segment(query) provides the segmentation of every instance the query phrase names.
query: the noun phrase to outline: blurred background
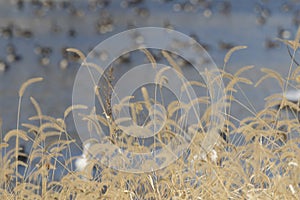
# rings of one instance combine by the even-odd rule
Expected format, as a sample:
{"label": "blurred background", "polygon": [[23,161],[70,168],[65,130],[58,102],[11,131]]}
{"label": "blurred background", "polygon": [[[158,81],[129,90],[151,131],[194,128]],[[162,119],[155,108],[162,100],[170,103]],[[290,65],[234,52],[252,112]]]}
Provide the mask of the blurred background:
{"label": "blurred background", "polygon": [[[263,67],[272,69],[280,73],[283,77],[287,76],[291,60],[285,45],[279,42],[276,38],[293,39],[300,21],[300,1],[296,0],[279,1],[257,0],[252,1],[194,0],[179,1],[167,0],[123,0],[119,1],[99,0],[89,0],[85,1],[73,0],[1,0],[0,5],[0,116],[3,121],[3,133],[16,127],[17,116],[18,90],[22,83],[33,77],[44,77],[44,81],[27,88],[21,108],[21,122],[27,122],[28,117],[35,115],[34,109],[29,100],[30,95],[34,97],[40,104],[43,114],[62,118],[64,110],[72,104],[72,89],[75,76],[81,64],[77,55],[64,51],[68,47],[76,48],[87,54],[100,42],[117,33],[136,27],[153,26],[171,28],[193,37],[205,48],[219,68],[223,69],[223,58],[230,48],[237,45],[245,45],[249,48],[234,53],[225,70],[232,73],[244,66],[251,65],[256,66],[243,75],[255,82],[264,74],[259,70]],[[232,105],[231,114],[240,119],[251,115],[264,107],[264,98],[270,94],[282,92],[278,84],[268,79],[265,83],[256,88],[252,86],[240,85],[247,97],[240,93],[236,94],[237,98],[249,108],[253,113],[239,105]],[[132,59],[130,57],[122,58],[121,66],[130,67]]]}

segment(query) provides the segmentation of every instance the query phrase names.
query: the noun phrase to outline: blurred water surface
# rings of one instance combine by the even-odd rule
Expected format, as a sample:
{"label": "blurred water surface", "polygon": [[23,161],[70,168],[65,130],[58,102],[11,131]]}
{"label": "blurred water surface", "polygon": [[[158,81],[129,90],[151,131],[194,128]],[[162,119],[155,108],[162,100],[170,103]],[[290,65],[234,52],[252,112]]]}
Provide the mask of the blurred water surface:
{"label": "blurred water surface", "polygon": [[[13,3],[19,1],[0,1],[0,59],[9,65],[8,71],[0,72],[0,115],[3,120],[3,133],[16,127],[18,95],[18,90],[22,83],[32,77],[44,77],[44,81],[28,88],[23,99],[21,111],[21,122],[27,122],[27,118],[36,114],[28,98],[32,96],[40,103],[43,113],[55,117],[63,117],[64,110],[71,105],[71,101],[73,82],[77,71],[80,66],[80,62],[73,62],[65,69],[60,68],[60,63],[63,58],[62,48],[73,47],[79,49],[86,54],[102,41],[113,35],[129,28],[149,26],[168,27],[189,35],[197,36],[201,44],[206,47],[208,52],[218,67],[222,68],[224,57],[230,46],[247,44],[248,48],[235,53],[225,69],[232,73],[247,65],[252,65],[256,67],[243,75],[255,82],[264,74],[260,72],[260,68],[265,67],[275,70],[283,76],[287,76],[291,60],[285,46],[277,42],[275,38],[280,37],[293,38],[297,29],[297,22],[300,5],[298,1],[227,1],[161,1],[157,0],[140,2],[132,0],[114,1],[44,1],[49,3],[40,3],[36,0],[22,1],[24,6]],[[264,97],[282,90],[272,80],[268,80],[256,89],[252,86],[240,85],[247,96],[247,99],[241,94],[236,95],[239,100],[252,110],[252,113],[234,103],[230,113],[239,119],[252,115],[264,106]],[[8,44],[15,45],[15,53],[22,59],[9,63],[7,48]],[[42,60],[42,56],[37,54],[38,46],[51,48],[51,52]],[[116,74],[122,72],[122,68],[129,68],[134,65],[134,58],[132,63],[125,63],[115,68]],[[75,132],[74,128],[69,132]]]}

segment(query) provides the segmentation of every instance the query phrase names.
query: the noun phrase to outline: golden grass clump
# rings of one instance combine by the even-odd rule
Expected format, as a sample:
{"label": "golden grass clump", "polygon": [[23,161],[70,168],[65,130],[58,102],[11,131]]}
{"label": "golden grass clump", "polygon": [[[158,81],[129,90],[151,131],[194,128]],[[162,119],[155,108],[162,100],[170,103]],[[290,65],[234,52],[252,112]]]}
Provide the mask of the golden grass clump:
{"label": "golden grass clump", "polygon": [[[206,128],[211,122],[211,113],[210,98],[208,94],[187,104],[182,105],[185,110],[190,110],[194,104],[206,104],[206,110],[199,117],[203,123],[195,124],[189,124],[188,131],[192,138],[190,145],[177,160],[159,170],[142,173],[133,173],[116,170],[105,166],[111,162],[120,162],[119,157],[114,158],[115,150],[112,146],[117,145],[123,152],[130,151],[139,153],[146,152],[152,152],[159,148],[164,148],[172,142],[179,147],[183,144],[181,140],[175,137],[178,132],[182,131],[185,118],[179,116],[180,102],[174,101],[166,106],[166,123],[156,122],[163,127],[156,136],[156,140],[146,146],[134,137],[125,134],[118,125],[118,123],[134,120],[137,124],[145,110],[151,114],[151,105],[158,101],[150,97],[146,87],[141,88],[142,100],[126,104],[132,97],[120,100],[119,105],[110,105],[107,101],[107,95],[103,102],[100,92],[96,92],[97,98],[106,115],[97,114],[96,109],[90,111],[90,115],[82,115],[88,126],[89,130],[102,134],[103,130],[108,131],[99,143],[90,149],[90,153],[97,153],[102,155],[100,161],[89,156],[89,162],[84,171],[75,170],[74,161],[80,157],[72,154],[72,148],[78,146],[78,142],[73,139],[72,134],[68,132],[68,126],[66,119],[74,109],[87,109],[86,105],[75,105],[67,108],[63,114],[63,118],[54,118],[43,114],[40,106],[34,98],[30,97],[33,107],[36,111],[36,115],[28,118],[33,123],[17,123],[17,128],[6,133],[1,133],[3,137],[1,141],[0,196],[6,199],[147,199],[247,199],[300,199],[300,130],[298,114],[300,110],[297,103],[289,102],[279,94],[273,95],[266,99],[266,107],[258,112],[251,111],[254,115],[244,119],[237,119],[231,115],[231,104],[237,103],[247,110],[251,110],[234,97],[235,93],[243,92],[240,85],[245,84],[257,86],[267,79],[272,78],[276,79],[284,93],[289,77],[284,79],[281,75],[269,69],[261,69],[265,75],[256,84],[243,75],[254,66],[245,66],[233,74],[226,72],[225,67],[228,63],[231,55],[238,50],[246,48],[244,45],[230,49],[224,60],[224,68],[221,72],[222,78],[227,81],[225,88],[226,97],[224,105],[215,105],[225,107],[225,125],[221,132],[227,137],[229,141],[219,138],[212,150],[203,154],[201,144],[206,135]],[[132,119],[123,118],[113,121],[110,112],[120,112],[125,108],[130,108]],[[20,145],[23,141],[31,147],[27,161],[20,160],[19,156],[27,156],[21,150]],[[35,78],[29,80],[22,85],[19,94],[20,99],[19,110],[21,105],[21,99],[27,86],[43,78]],[[161,52],[168,62],[182,73],[171,54],[167,52]],[[147,169],[158,164],[147,160],[140,160],[140,167]],[[143,50],[149,61],[156,67],[155,59],[148,50]],[[160,155],[159,162],[169,162],[170,153]],[[191,81],[190,85],[203,88],[207,87],[203,82]],[[161,70],[156,78],[163,84],[167,84]],[[152,124],[146,122],[143,131],[151,130]],[[86,59],[84,55],[76,49],[67,49],[79,54],[81,58]],[[132,160],[124,156],[122,162],[129,165]],[[111,87],[109,91],[113,90],[112,81],[107,78],[107,87]],[[93,63],[85,63],[87,67],[101,68]],[[299,69],[297,68],[289,74],[298,74]],[[162,117],[162,113],[157,112],[157,118]],[[139,129],[127,129],[133,132]],[[183,84],[182,91],[187,86]],[[99,90],[100,85],[94,89]],[[0,119],[0,132],[2,123]],[[164,91],[159,87],[159,92]],[[55,174],[60,174],[58,179]]]}

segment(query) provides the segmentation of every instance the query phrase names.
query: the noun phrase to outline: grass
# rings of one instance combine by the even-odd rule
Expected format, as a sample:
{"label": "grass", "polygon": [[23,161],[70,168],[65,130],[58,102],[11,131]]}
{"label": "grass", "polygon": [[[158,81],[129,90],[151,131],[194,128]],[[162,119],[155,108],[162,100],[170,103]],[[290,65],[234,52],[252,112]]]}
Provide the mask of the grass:
{"label": "grass", "polygon": [[[211,123],[210,118],[211,109],[208,97],[204,97],[196,103],[206,104],[206,111],[200,117],[204,124],[193,124],[189,130],[193,133],[193,139],[190,146],[179,159],[160,170],[143,173],[129,173],[112,169],[92,158],[85,171],[75,171],[74,162],[78,157],[73,155],[71,149],[72,145],[79,146],[67,130],[66,119],[74,109],[86,109],[85,105],[78,105],[67,108],[62,119],[44,115],[38,102],[32,97],[30,99],[37,114],[28,118],[34,123],[28,124],[19,122],[20,109],[22,104],[22,97],[27,88],[43,79],[35,78],[29,80],[22,85],[19,92],[18,118],[16,128],[6,133],[1,133],[3,139],[0,145],[2,152],[0,174],[0,196],[5,199],[173,199],[300,199],[300,129],[298,117],[299,107],[298,103],[289,102],[278,93],[266,98],[266,107],[256,113],[233,97],[235,93],[243,92],[240,85],[245,84],[257,86],[267,79],[274,78],[282,88],[282,92],[286,91],[288,84],[296,83],[295,87],[299,86],[300,66],[293,70],[291,61],[289,77],[283,78],[277,73],[269,69],[261,69],[265,74],[256,84],[244,76],[253,66],[245,66],[233,75],[225,71],[233,52],[247,47],[235,47],[228,52],[224,60],[224,66],[221,72],[222,78],[227,81],[225,86],[226,104],[225,126],[221,132],[231,139],[228,143],[220,138],[212,151],[201,154],[201,143],[205,136],[206,126]],[[111,91],[112,79],[108,78],[106,88],[107,93],[103,101],[100,94],[96,92],[100,105],[104,107],[105,115],[96,115],[95,110],[89,115],[84,116],[91,130],[98,129],[94,122],[97,121],[107,128],[106,140],[127,150],[138,152],[150,152],[158,146],[148,145],[141,147],[137,140],[121,132],[111,118],[111,111],[118,108],[111,107],[109,99]],[[173,103],[167,109],[169,122],[159,134],[159,147],[163,148],[173,139],[177,131],[176,122],[177,104]],[[128,105],[119,105],[118,109],[128,106],[131,108],[133,119],[137,121],[142,111],[150,111],[150,103],[156,100],[149,97],[147,91],[144,87],[141,92],[144,100]],[[231,106],[234,102],[239,104],[252,112],[253,116],[243,119],[238,119],[231,115]],[[18,160],[22,153],[19,143],[24,141],[31,146],[30,154],[26,162]],[[293,60],[298,47],[299,35],[294,41],[283,41],[294,50]],[[165,59],[177,69],[176,60],[166,52],[162,52]],[[155,59],[149,51],[142,50],[155,67]],[[68,50],[75,52],[84,60],[84,56],[80,51],[73,49]],[[147,163],[142,161],[142,165],[151,166],[157,163]],[[109,70],[107,77],[112,77],[113,70]],[[162,162],[166,161],[169,155],[163,155]],[[55,179],[55,173],[62,174],[59,179]],[[8,145],[11,140],[15,141],[13,146]],[[206,87],[200,81],[197,86]],[[0,131],[2,125],[0,120]]]}

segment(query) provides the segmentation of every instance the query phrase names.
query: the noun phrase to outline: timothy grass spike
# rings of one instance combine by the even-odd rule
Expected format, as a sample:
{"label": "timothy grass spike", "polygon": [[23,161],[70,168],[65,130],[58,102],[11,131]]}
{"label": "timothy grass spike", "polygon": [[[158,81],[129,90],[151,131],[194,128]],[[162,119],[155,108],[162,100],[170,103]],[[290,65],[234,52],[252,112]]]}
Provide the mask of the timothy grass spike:
{"label": "timothy grass spike", "polygon": [[151,107],[149,95],[147,89],[144,87],[142,87],[141,90],[143,97],[144,98],[147,109],[150,111]]}
{"label": "timothy grass spike", "polygon": [[148,59],[151,63],[153,68],[155,69],[157,65],[156,66],[156,61],[152,54],[148,51],[150,50],[145,49],[141,49],[141,51],[143,51],[147,57]]}
{"label": "timothy grass spike", "polygon": [[81,51],[75,48],[67,48],[66,50],[67,52],[71,52],[75,53],[79,56],[82,61],[84,61],[86,57],[85,56]]}
{"label": "timothy grass spike", "polygon": [[20,137],[21,138],[26,141],[28,141],[28,136],[25,131],[19,130],[13,129],[15,130],[12,130],[7,133],[6,134],[4,138],[4,141],[7,142],[8,142],[11,137],[16,136]]}
{"label": "timothy grass spike", "polygon": [[65,111],[64,114],[64,118],[66,118],[69,114],[69,113],[75,109],[87,109],[88,107],[84,105],[71,105],[73,106],[69,106]]}
{"label": "timothy grass spike", "polygon": [[33,104],[38,116],[41,116],[42,114],[42,112],[40,107],[37,101],[32,97],[30,97],[30,99],[32,103]]}
{"label": "timothy grass spike", "polygon": [[184,74],[183,73],[181,69],[174,60],[169,54],[168,52],[163,50],[162,53],[163,55],[174,69],[178,72],[180,76]]}
{"label": "timothy grass spike", "polygon": [[234,52],[242,49],[246,49],[248,47],[246,46],[236,46],[232,48],[226,53],[224,60],[224,67],[226,65],[229,60],[231,56]]}
{"label": "timothy grass spike", "polygon": [[284,83],[281,76],[280,75],[280,74],[270,69],[264,68],[261,69],[262,72],[266,73],[266,75],[259,79],[255,85],[254,87],[257,87],[262,82],[266,79],[272,77],[276,79],[283,90]]}
{"label": "timothy grass spike", "polygon": [[43,81],[43,78],[42,77],[38,77],[36,78],[32,78],[28,80],[24,83],[22,85],[19,91],[19,97],[22,97],[27,87],[32,84],[38,82]]}

